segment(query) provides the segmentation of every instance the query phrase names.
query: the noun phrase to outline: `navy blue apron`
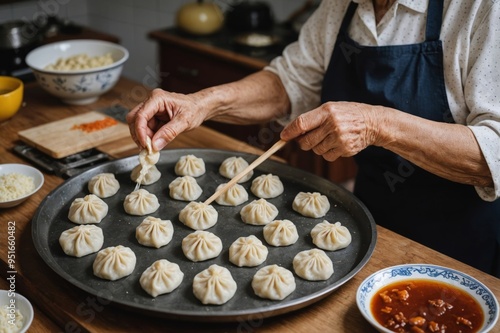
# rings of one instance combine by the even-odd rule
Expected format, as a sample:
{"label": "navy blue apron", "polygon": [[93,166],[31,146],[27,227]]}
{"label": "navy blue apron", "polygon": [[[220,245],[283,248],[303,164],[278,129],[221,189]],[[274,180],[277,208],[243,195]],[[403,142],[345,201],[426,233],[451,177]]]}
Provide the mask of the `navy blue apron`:
{"label": "navy blue apron", "polygon": [[[365,203],[378,224],[500,278],[500,201],[486,202],[480,199],[473,186],[456,183],[434,175],[393,153],[380,147],[370,146],[355,156],[358,167],[354,194]],[[351,101],[390,107],[424,118],[441,122],[453,122],[447,99],[444,80],[442,43],[439,39],[443,8],[442,0],[429,0],[425,42],[418,44],[373,47],[361,46],[348,36],[348,27],[357,7],[356,3],[351,3],[343,20],[331,59],[324,78],[322,93],[322,102],[333,101]]]}

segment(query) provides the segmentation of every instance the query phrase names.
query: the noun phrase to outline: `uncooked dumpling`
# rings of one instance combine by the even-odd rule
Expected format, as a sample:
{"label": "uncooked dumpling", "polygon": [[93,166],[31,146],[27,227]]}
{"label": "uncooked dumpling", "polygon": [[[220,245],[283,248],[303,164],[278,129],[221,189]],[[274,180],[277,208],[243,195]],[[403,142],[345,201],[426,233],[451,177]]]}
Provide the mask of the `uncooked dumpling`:
{"label": "uncooked dumpling", "polygon": [[80,257],[99,251],[103,245],[104,239],[102,229],[94,225],[79,225],[62,232],[59,238],[59,242],[65,254],[76,257]]}
{"label": "uncooked dumpling", "polygon": [[182,241],[182,249],[185,256],[189,259],[194,262],[203,261],[217,257],[221,252],[223,247],[222,242],[220,238],[214,234],[206,231],[199,230],[186,236]]}
{"label": "uncooked dumpling", "polygon": [[156,261],[143,272],[139,280],[142,288],[149,294],[154,297],[171,292],[179,286],[183,280],[184,274],[180,269],[178,264],[170,262],[164,258]]}
{"label": "uncooked dumpling", "polygon": [[283,184],[277,175],[270,174],[267,174],[256,177],[252,182],[251,191],[256,197],[263,198],[267,199],[270,198],[274,198],[282,194],[284,190]]}
{"label": "uncooked dumpling", "polygon": [[93,264],[93,269],[94,275],[103,279],[111,280],[113,281],[129,275],[133,272],[136,264],[136,257],[134,253],[130,248],[119,245],[118,246],[106,248],[98,252]]}
{"label": "uncooked dumpling", "polygon": [[181,157],[178,161],[175,166],[175,171],[176,175],[183,176],[187,176],[198,177],[206,173],[205,164],[202,158],[199,158],[193,155],[189,154]]}
{"label": "uncooked dumpling", "polygon": [[325,250],[332,251],[342,249],[348,246],[352,242],[352,237],[350,231],[344,226],[342,226],[340,222],[330,223],[326,220],[317,224],[311,231],[311,236],[314,244],[318,247]]}
{"label": "uncooked dumpling", "polygon": [[142,245],[152,247],[159,248],[166,245],[171,241],[174,231],[173,226],[170,220],[163,220],[159,218],[148,216],[141,223],[136,229],[136,238],[138,242]]}
{"label": "uncooked dumpling", "polygon": [[[138,171],[139,173],[135,179],[137,183],[135,191],[137,190],[140,184],[146,184],[145,178],[149,174],[151,170],[159,160],[160,156],[160,152],[153,151],[152,147],[151,138],[148,136],[147,138],[146,149],[141,150],[139,154],[139,163],[140,167]],[[151,176],[148,178],[152,178]]]}
{"label": "uncooked dumpling", "polygon": [[292,272],[287,269],[274,264],[263,267],[256,272],[252,280],[252,287],[256,295],[263,298],[274,300],[282,300],[292,293],[296,287],[295,279]]}
{"label": "uncooked dumpling", "polygon": [[[247,161],[240,157],[233,156],[228,158],[223,161],[219,168],[219,173],[224,177],[231,179],[233,178],[246,168],[249,165]],[[252,178],[253,173],[253,169],[237,182],[242,183],[247,181]]]}
{"label": "uncooked dumpling", "polygon": [[69,220],[75,223],[79,224],[100,223],[103,218],[107,215],[108,211],[108,205],[101,199],[97,196],[93,194],[89,194],[82,198],[76,198],[72,203],[70,207],[68,216]]}
{"label": "uncooked dumpling", "polygon": [[285,220],[276,220],[266,225],[263,229],[263,236],[267,243],[273,246],[287,246],[295,243],[298,239],[298,234],[297,229],[294,223],[289,220],[283,219]]}
{"label": "uncooked dumpling", "polygon": [[132,192],[126,196],[124,202],[124,206],[125,212],[131,215],[136,215],[141,216],[153,213],[160,207],[159,202],[156,196],[146,190],[142,189],[137,190]]}
{"label": "uncooked dumpling", "polygon": [[[248,199],[248,194],[245,188],[239,184],[235,184],[232,186],[223,193],[216,198],[216,202],[220,205],[227,206],[237,206],[247,201]],[[217,191],[227,184],[224,183],[219,185],[216,190]]]}
{"label": "uncooked dumpling", "polygon": [[296,274],[300,277],[307,280],[313,281],[317,281],[326,280],[331,277],[334,271],[333,264],[331,260],[326,254],[323,250],[317,249],[312,249],[299,252],[293,259],[293,267]]}
{"label": "uncooked dumpling", "polygon": [[173,180],[169,185],[169,191],[170,197],[176,200],[189,201],[193,201],[199,198],[202,193],[202,189],[194,178],[190,176],[181,176]]}
{"label": "uncooked dumpling", "polygon": [[195,202],[191,202],[185,207],[180,211],[179,218],[180,221],[187,226],[195,230],[202,230],[207,229],[211,227],[217,223],[218,214],[214,207],[206,204],[202,202]]}
{"label": "uncooked dumpling", "polygon": [[292,206],[294,210],[304,216],[316,218],[325,216],[330,208],[330,204],[328,198],[324,195],[317,192],[299,192],[294,199]]}
{"label": "uncooked dumpling", "polygon": [[158,181],[161,177],[161,173],[155,165],[150,166],[148,170],[147,170],[144,175],[144,172],[142,178],[140,177],[142,168],[142,165],[139,164],[133,169],[130,176],[131,180],[142,185],[149,185],[154,183]]}
{"label": "uncooked dumpling", "polygon": [[278,210],[275,206],[264,199],[259,199],[253,201],[242,208],[240,212],[241,217],[243,222],[248,224],[259,225],[264,225],[269,223],[275,219],[278,214]]}
{"label": "uncooked dumpling", "polygon": [[120,188],[120,184],[113,173],[103,173],[96,175],[91,178],[88,184],[88,188],[89,192],[96,195],[101,198],[107,198],[112,196],[117,193]]}
{"label": "uncooked dumpling", "polygon": [[225,303],[233,297],[237,289],[237,285],[228,269],[214,264],[196,275],[193,281],[193,292],[196,298],[197,298],[204,304],[209,304],[220,305]]}
{"label": "uncooked dumpling", "polygon": [[240,237],[234,241],[231,245],[229,249],[229,260],[234,264],[240,267],[252,267],[257,266],[263,263],[266,259],[268,254],[268,250],[266,246],[256,237],[253,235],[246,237]]}

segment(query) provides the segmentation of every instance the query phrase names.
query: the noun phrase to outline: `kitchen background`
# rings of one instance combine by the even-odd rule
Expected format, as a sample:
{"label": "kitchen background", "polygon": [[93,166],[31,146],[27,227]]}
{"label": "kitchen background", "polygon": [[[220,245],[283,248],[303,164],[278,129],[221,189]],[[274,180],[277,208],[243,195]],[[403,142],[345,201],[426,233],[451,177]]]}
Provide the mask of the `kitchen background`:
{"label": "kitchen background", "polygon": [[[130,51],[130,57],[126,64],[123,72],[124,76],[141,82],[144,77],[158,72],[157,44],[146,36],[150,31],[174,26],[176,13],[181,6],[195,0],[170,0],[166,1],[158,0],[38,0],[36,1],[19,1],[7,4],[0,4],[0,23],[16,20],[22,20],[35,21],[44,15],[54,15],[61,19],[66,19],[79,25],[90,27],[95,30],[108,33],[116,36],[120,39],[120,43]],[[282,22],[303,5],[304,0],[273,0],[267,2],[271,7],[276,23]],[[214,0],[224,10],[235,1],[225,0]]]}

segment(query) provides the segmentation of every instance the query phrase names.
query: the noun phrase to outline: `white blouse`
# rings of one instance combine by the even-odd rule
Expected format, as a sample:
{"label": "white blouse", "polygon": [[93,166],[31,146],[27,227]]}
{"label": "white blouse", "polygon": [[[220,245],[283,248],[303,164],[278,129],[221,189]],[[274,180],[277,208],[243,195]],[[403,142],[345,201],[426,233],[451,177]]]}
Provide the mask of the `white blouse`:
{"label": "white blouse", "polygon": [[[448,101],[455,123],[467,125],[474,133],[493,176],[494,188],[484,187],[475,187],[482,200],[493,201],[500,196],[500,1],[492,0],[456,1],[444,0],[444,11],[440,38],[443,42],[444,54],[444,74]],[[280,120],[282,124],[286,124],[302,113],[319,106],[323,76],[327,69],[341,23],[351,0],[323,0],[317,10],[303,26],[298,41],[288,46],[280,56],[273,60],[265,69],[276,73],[281,79],[285,87],[292,105],[291,114]],[[397,0],[377,26],[371,0],[352,0],[359,4],[349,28],[349,36],[360,44],[368,46],[378,46],[419,43],[425,41],[425,34],[428,0]]]}

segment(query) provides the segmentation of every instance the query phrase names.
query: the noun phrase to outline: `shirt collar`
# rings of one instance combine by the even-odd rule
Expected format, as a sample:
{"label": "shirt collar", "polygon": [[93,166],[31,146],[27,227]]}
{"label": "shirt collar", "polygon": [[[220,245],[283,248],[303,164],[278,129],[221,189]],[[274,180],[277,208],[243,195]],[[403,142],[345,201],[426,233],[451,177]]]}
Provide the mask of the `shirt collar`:
{"label": "shirt collar", "polygon": [[[429,0],[398,0],[396,2],[398,5],[402,5],[420,13],[425,13],[427,9]],[[369,2],[371,3],[372,0],[353,0],[353,2],[360,4],[360,3]]]}

